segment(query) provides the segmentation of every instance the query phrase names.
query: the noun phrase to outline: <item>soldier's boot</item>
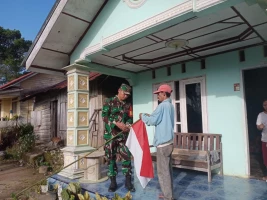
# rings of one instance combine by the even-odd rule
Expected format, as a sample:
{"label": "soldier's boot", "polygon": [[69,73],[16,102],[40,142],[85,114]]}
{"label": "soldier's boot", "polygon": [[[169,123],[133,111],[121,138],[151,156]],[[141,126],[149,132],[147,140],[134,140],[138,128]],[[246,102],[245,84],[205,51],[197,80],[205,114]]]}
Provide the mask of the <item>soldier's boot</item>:
{"label": "soldier's boot", "polygon": [[131,182],[131,175],[126,175],[125,188],[132,192],[135,192],[136,191],[133,184]]}
{"label": "soldier's boot", "polygon": [[111,183],[108,190],[110,192],[115,192],[117,188],[116,177],[117,176],[112,176],[110,177]]}

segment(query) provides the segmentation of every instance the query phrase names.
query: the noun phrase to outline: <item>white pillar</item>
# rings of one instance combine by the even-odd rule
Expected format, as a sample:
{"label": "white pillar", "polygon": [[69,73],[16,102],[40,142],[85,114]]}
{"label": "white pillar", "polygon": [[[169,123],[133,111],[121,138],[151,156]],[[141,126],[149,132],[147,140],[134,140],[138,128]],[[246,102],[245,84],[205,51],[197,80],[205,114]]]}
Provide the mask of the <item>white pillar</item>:
{"label": "white pillar", "polygon": [[[89,72],[79,69],[71,67],[70,68],[66,67],[68,78],[68,97],[67,128],[67,143],[66,147],[62,149],[64,156],[64,167],[71,163],[80,158],[82,154],[87,153],[95,149],[89,146]],[[58,174],[71,179],[80,178],[84,176],[84,169],[87,165],[86,163],[86,159],[81,159],[81,160],[65,169]]]}

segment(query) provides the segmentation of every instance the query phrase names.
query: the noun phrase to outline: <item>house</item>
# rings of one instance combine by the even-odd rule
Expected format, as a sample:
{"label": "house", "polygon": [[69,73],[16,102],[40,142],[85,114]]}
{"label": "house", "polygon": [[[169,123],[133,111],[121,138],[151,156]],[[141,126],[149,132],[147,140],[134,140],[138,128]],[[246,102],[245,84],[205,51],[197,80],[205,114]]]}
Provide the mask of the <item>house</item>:
{"label": "house", "polygon": [[[67,117],[67,81],[65,80],[61,82],[51,86],[41,88],[24,94],[20,99],[20,103],[23,103],[32,100],[33,104],[31,114],[31,118],[30,122],[34,127],[34,131],[39,141],[44,142],[49,142],[54,137],[60,137],[64,145],[66,145]],[[110,97],[115,95],[117,91],[113,87],[111,88],[108,86],[103,88],[102,84],[112,85],[117,84],[118,88],[122,81],[118,78],[110,77],[96,73],[90,73],[89,78],[90,91],[89,98],[90,109],[89,112],[89,121],[90,129],[89,133],[91,140],[90,146],[96,147],[103,144],[103,136],[104,132],[103,127],[103,121],[101,115],[101,110],[104,102],[106,98]]]}
{"label": "house", "polygon": [[20,120],[25,123],[29,123],[31,120],[31,112],[33,109],[33,100],[23,101],[25,102],[20,102],[21,97],[28,93],[42,88],[45,86],[50,86],[60,82],[67,78],[64,76],[58,76],[46,74],[42,74],[34,72],[30,72],[26,74],[5,84],[0,87],[0,119],[2,121],[11,119],[14,115],[20,116]]}
{"label": "house", "polygon": [[[63,149],[66,165],[82,153],[92,149],[88,135],[89,125],[87,121],[89,105],[88,101],[90,89],[88,85],[88,73],[96,72],[110,76],[123,78],[132,85],[134,120],[138,120],[138,115],[142,112],[151,113],[157,105],[157,99],[152,93],[161,83],[169,83],[173,89],[172,99],[176,109],[175,126],[175,132],[217,133],[222,134],[224,165],[224,173],[228,175],[247,177],[251,175],[250,163],[252,158],[250,153],[249,146],[256,134],[260,134],[255,127],[256,116],[261,110],[263,98],[266,98],[267,50],[267,14],[265,1],[239,0],[164,0],[140,0],[136,1],[128,0],[90,0],[86,1],[78,0],[58,0],[55,4],[36,39],[25,60],[26,68],[34,72],[51,73],[66,69],[68,78],[67,147]],[[65,172],[69,177],[76,178],[81,176],[80,163]],[[149,140],[151,144],[153,137],[153,128],[148,127]]]}

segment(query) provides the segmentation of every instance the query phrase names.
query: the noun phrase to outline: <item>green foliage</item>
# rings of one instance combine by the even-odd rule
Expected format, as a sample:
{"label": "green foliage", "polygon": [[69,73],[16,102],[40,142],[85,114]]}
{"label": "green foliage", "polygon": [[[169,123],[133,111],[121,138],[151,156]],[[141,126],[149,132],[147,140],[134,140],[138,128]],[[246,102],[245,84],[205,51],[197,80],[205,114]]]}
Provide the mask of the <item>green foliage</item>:
{"label": "green foliage", "polygon": [[32,43],[32,42],[21,37],[21,34],[19,30],[15,30],[5,29],[4,28],[0,26],[0,74],[5,76],[7,80],[8,81],[9,81],[20,76],[20,72],[25,68],[20,66],[21,63],[25,55]]}
{"label": "green foliage", "polygon": [[65,200],[76,200],[76,199],[78,200],[79,199],[78,194],[81,194],[81,188],[79,184],[80,183],[75,183],[71,182],[67,187],[68,188],[63,189],[61,193],[62,199]]}
{"label": "green foliage", "polygon": [[20,124],[20,125],[9,127],[4,128],[0,129],[1,135],[1,140],[2,138],[0,145],[0,151],[4,151],[7,147],[11,147],[17,143],[21,137],[24,137],[25,135],[29,135],[33,136],[34,135],[33,126],[30,124]]}
{"label": "green foliage", "polygon": [[43,179],[40,183],[40,185],[47,185],[47,179]]}
{"label": "green foliage", "polygon": [[65,200],[69,200],[70,199],[70,195],[67,190],[66,188],[62,190],[61,195],[62,199]]}
{"label": "green foliage", "polygon": [[[63,160],[64,162],[63,152],[62,154],[61,150],[57,149],[56,150],[48,151],[44,152],[44,160],[50,164],[51,168],[48,169],[48,171],[53,171],[51,170],[56,171],[57,171],[61,169],[64,163]],[[52,170],[51,169],[52,167]]]}
{"label": "green foliage", "polygon": [[94,195],[96,196],[96,200],[109,200],[105,197],[102,197],[97,193]]}
{"label": "green foliage", "polygon": [[34,128],[31,124],[27,123],[29,124],[20,124],[19,127],[19,135],[20,137],[28,134],[33,134],[34,132]]}
{"label": "green foliage", "polygon": [[78,196],[79,200],[91,200],[89,193],[86,191],[85,191],[84,195],[80,194],[78,194]]}
{"label": "green foliage", "polygon": [[48,162],[42,162],[41,161],[40,166],[50,166],[50,163]]}
{"label": "green foliage", "polygon": [[68,187],[66,188],[71,192],[69,193],[77,194],[81,192],[81,188],[79,184],[80,183],[69,183]]}
{"label": "green foliage", "polygon": [[[93,197],[92,199],[87,191],[83,194],[81,194],[81,188],[79,184],[80,183],[72,183],[72,182],[66,187],[68,188],[63,189],[61,193],[61,196],[63,200],[93,200]],[[132,198],[132,196],[129,191],[125,196],[126,197],[121,197],[117,194],[115,192],[114,198],[113,196],[112,200],[131,200]],[[102,197],[97,193],[94,195],[96,196],[96,200],[109,200],[105,197]]]}
{"label": "green foliage", "polygon": [[70,184],[66,187],[68,188],[63,189],[61,193],[61,196],[63,200],[93,200],[93,197],[92,199],[87,191],[83,194],[81,192],[81,188],[79,183],[68,183]]}
{"label": "green foliage", "polygon": [[132,199],[132,195],[130,194],[130,190],[125,196],[126,197],[120,197],[119,195],[115,193],[115,196],[111,199],[114,200],[131,200]]}
{"label": "green foliage", "polygon": [[18,199],[15,193],[12,193],[11,196],[13,200],[18,200]]}
{"label": "green foliage", "polygon": [[3,136],[2,142],[0,145],[0,150],[6,150],[7,156],[7,158],[21,159],[22,155],[30,150],[34,147],[35,143],[35,136],[33,130],[33,126],[30,124],[20,124],[22,125],[2,129],[2,138]]}

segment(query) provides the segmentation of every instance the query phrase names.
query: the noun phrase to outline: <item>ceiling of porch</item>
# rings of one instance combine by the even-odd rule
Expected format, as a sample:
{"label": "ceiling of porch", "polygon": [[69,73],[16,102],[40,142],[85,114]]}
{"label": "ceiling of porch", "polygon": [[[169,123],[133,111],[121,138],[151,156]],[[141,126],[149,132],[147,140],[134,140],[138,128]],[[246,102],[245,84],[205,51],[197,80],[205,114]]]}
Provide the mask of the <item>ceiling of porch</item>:
{"label": "ceiling of porch", "polygon": [[24,61],[28,70],[29,66],[31,71],[44,72],[48,69],[57,72],[64,72],[62,68],[69,64],[69,58],[72,53],[90,28],[101,11],[106,4],[108,0],[83,0],[79,1],[75,0],[57,0],[49,15],[44,23],[33,44],[28,53],[28,57],[26,57]]}
{"label": "ceiling of porch", "polygon": [[[100,55],[96,55],[91,57],[92,62],[115,68],[121,69],[134,72],[138,72],[160,68],[175,63],[179,63],[195,59],[200,59],[221,53],[244,48],[265,43],[267,39],[267,16],[263,9],[257,4],[249,6],[245,3],[242,3],[235,6],[207,16],[198,18],[193,18],[142,38],[127,44],[125,44]],[[188,45],[184,47],[176,49],[166,47],[166,42],[173,39],[185,39],[188,41]]]}

